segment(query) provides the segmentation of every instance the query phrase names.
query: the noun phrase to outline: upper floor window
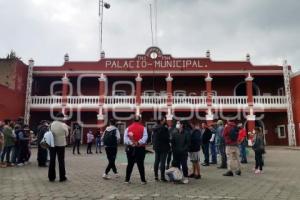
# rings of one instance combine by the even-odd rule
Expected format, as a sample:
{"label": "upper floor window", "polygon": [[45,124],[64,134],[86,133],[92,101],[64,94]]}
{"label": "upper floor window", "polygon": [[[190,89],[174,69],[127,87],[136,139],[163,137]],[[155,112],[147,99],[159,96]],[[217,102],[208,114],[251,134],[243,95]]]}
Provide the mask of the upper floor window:
{"label": "upper floor window", "polygon": [[[201,96],[207,96],[207,91],[206,90],[201,92]],[[212,96],[217,96],[217,91],[216,90],[212,90]]]}
{"label": "upper floor window", "polygon": [[278,95],[281,96],[285,96],[285,92],[283,87],[282,87],[278,89]]}
{"label": "upper floor window", "polygon": [[156,91],[154,90],[145,90],[144,92],[144,96],[155,96],[156,95]]}
{"label": "upper floor window", "polygon": [[175,90],[174,92],[174,96],[186,96],[186,91],[182,90]]}
{"label": "upper floor window", "polygon": [[117,90],[113,91],[113,96],[126,96],[126,91],[122,90]]}

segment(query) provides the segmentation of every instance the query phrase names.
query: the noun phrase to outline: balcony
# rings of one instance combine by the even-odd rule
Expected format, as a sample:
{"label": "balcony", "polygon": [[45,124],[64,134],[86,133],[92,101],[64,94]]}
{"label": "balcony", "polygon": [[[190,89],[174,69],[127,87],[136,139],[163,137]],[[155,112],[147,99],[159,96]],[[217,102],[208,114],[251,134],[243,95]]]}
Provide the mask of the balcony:
{"label": "balcony", "polygon": [[[248,107],[247,96],[212,96],[212,107],[215,109],[242,109]],[[207,96],[172,96],[172,107],[179,109],[187,109],[191,108],[196,109],[207,109]],[[287,101],[285,96],[254,96],[254,109],[287,109]],[[99,108],[99,96],[69,96],[66,103],[67,107],[72,108],[78,108],[95,109]],[[36,109],[40,109],[61,108],[62,106],[62,96],[31,96],[31,108]],[[106,96],[103,106],[105,108],[134,108],[136,104],[136,96]],[[141,96],[141,101],[140,108],[167,108],[167,96]]]}

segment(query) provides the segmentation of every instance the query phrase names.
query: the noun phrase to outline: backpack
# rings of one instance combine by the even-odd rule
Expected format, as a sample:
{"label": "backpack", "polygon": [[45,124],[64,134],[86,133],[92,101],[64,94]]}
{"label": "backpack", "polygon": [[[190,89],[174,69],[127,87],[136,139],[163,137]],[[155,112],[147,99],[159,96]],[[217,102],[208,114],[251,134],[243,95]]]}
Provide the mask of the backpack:
{"label": "backpack", "polygon": [[53,147],[54,145],[55,144],[51,144],[51,140],[54,141],[53,135],[51,131],[47,131],[44,135],[44,136],[41,141],[40,144],[40,146],[44,149],[48,149],[49,147]]}
{"label": "backpack", "polygon": [[182,181],[183,177],[183,175],[179,168],[175,167],[173,167],[169,168],[168,170],[166,170],[165,174],[166,174],[169,180],[169,181],[174,182],[178,182]]}
{"label": "backpack", "polygon": [[229,137],[232,142],[236,142],[238,139],[239,133],[239,129],[236,127],[232,127],[234,128],[231,128],[229,135]]}
{"label": "backpack", "polygon": [[104,133],[103,141],[104,145],[109,147],[113,147],[117,146],[117,140],[116,133],[116,129],[115,129],[108,131],[106,130]]}

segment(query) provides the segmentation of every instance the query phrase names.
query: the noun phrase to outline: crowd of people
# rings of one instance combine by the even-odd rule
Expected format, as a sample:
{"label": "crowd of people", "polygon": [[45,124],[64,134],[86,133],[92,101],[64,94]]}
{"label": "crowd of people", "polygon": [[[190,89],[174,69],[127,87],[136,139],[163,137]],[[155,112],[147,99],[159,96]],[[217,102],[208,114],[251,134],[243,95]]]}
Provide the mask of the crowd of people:
{"label": "crowd of people", "polygon": [[[200,150],[202,149],[204,159],[201,165],[205,167],[219,164],[216,168],[227,169],[223,176],[242,176],[241,165],[247,163],[247,146],[250,145],[255,153],[255,161],[254,174],[262,174],[264,162],[262,156],[265,152],[263,131],[257,126],[252,133],[248,133],[241,122],[237,124],[231,120],[224,123],[222,119],[210,124],[203,122],[190,123],[187,121],[181,121],[173,120],[172,126],[168,126],[165,116],[157,121],[156,126],[152,130],[151,139],[155,156],[154,167],[154,179],[157,181],[167,182],[169,180],[174,180],[174,177],[170,177],[172,170],[179,171],[182,175],[180,182],[187,184],[190,178],[201,179],[200,160]],[[55,181],[56,177],[55,167],[56,163],[56,156],[58,157],[59,171],[59,180],[62,182],[67,180],[65,166],[65,148],[67,144],[67,138],[69,135],[69,127],[64,121],[64,115],[60,112],[52,123],[43,119],[37,127],[36,138],[38,148],[37,157],[38,167],[49,167],[48,172],[49,181]],[[10,166],[22,166],[27,164],[31,155],[30,146],[32,139],[32,133],[27,125],[23,123],[23,119],[21,118],[14,122],[8,119],[0,123],[0,143],[1,167],[4,168]],[[125,183],[130,183],[131,175],[136,162],[142,184],[146,184],[144,160],[147,152],[152,152],[146,149],[148,138],[147,128],[141,123],[141,116],[136,116],[133,123],[128,126],[124,133],[124,141],[127,158],[127,165],[125,179]],[[87,154],[92,154],[92,144],[95,143],[96,153],[102,153],[101,146],[104,146],[108,162],[107,166],[102,176],[103,179],[111,179],[109,174],[112,169],[115,177],[120,177],[115,163],[117,156],[118,148],[121,138],[120,132],[116,126],[116,121],[111,119],[104,132],[97,131],[95,135],[90,129],[86,135],[87,147]],[[73,155],[76,149],[80,155],[80,146],[82,138],[82,129],[76,124],[70,135],[73,143]],[[188,159],[192,163],[190,172],[189,174]],[[219,154],[220,159],[217,159]]]}

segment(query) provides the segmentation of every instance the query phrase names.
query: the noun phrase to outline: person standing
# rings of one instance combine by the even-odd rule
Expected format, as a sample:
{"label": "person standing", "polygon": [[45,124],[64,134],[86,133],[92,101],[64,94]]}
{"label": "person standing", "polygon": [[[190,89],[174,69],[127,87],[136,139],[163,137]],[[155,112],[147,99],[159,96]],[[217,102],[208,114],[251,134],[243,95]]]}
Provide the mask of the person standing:
{"label": "person standing", "polygon": [[28,125],[24,125],[24,128],[19,133],[19,143],[20,147],[18,157],[18,166],[24,166],[28,161],[29,155],[28,157],[29,151],[29,146],[30,134],[30,130]]}
{"label": "person standing", "polygon": [[210,143],[209,144],[210,148],[211,160],[210,164],[217,164],[217,155],[215,142],[216,130],[215,124],[211,124],[209,127],[210,132],[211,130],[212,135],[210,139]]}
{"label": "person standing", "polygon": [[92,145],[94,140],[94,136],[92,130],[89,130],[87,134],[87,154],[93,154],[91,150],[92,149]]}
{"label": "person standing", "polygon": [[4,125],[2,121],[0,121],[0,157],[1,159],[2,152],[3,150],[4,142],[3,127]]}
{"label": "person standing", "polygon": [[190,147],[191,141],[191,130],[189,124],[185,121],[177,121],[176,125],[176,129],[173,129],[171,142],[173,153],[173,161],[172,166],[177,168],[182,169],[183,174],[184,178],[182,182],[185,184],[189,183],[188,176],[188,165],[187,167],[188,152]]}
{"label": "person standing", "polygon": [[238,139],[239,131],[235,123],[230,121],[228,121],[226,126],[224,129],[224,136],[226,147],[227,163],[227,167],[228,171],[222,176],[233,176],[233,170],[236,169],[235,174],[240,176],[241,174],[241,165],[239,160],[239,156]]}
{"label": "person standing", "polygon": [[73,141],[74,142],[73,145],[73,154],[75,154],[75,150],[77,147],[77,154],[80,154],[80,147],[82,136],[82,131],[79,125],[77,124],[76,123],[75,128],[72,133]]}
{"label": "person standing", "polygon": [[96,153],[97,155],[99,150],[100,155],[102,153],[101,148],[101,144],[102,146],[101,142],[102,140],[101,139],[101,135],[102,135],[100,131],[98,129],[96,132],[95,141]]}
{"label": "person standing", "polygon": [[161,180],[160,178],[160,180],[164,182],[166,182],[165,173],[166,160],[168,153],[170,150],[170,138],[168,128],[166,123],[166,119],[164,116],[162,119],[157,121],[157,125],[153,128],[153,133],[152,138],[153,148],[155,152],[155,156],[154,169],[155,180],[157,181],[159,180],[158,175],[158,169],[160,165]]}
{"label": "person standing", "polygon": [[146,184],[144,163],[145,155],[145,146],[147,142],[148,137],[147,130],[141,123],[141,117],[139,116],[135,116],[134,122],[125,130],[124,137],[124,144],[127,145],[126,148],[126,153],[128,162],[127,166],[126,173],[125,183],[130,183],[130,179],[135,162],[136,164],[137,162],[138,169],[139,171],[142,184]]}
{"label": "person standing", "polygon": [[255,174],[261,174],[263,169],[263,159],[262,155],[265,153],[264,136],[260,128],[258,127],[257,126],[254,130],[255,136],[254,134],[253,145],[252,147],[255,153]]}
{"label": "person standing", "polygon": [[104,132],[102,137],[101,139],[103,142],[105,147],[105,151],[107,156],[108,162],[105,172],[102,177],[105,179],[110,179],[110,176],[108,175],[111,169],[114,173],[116,178],[120,177],[119,176],[115,163],[115,162],[117,155],[117,150],[118,144],[120,140],[120,133],[117,127],[116,128],[116,123],[114,119],[112,119],[109,121],[109,125]]}
{"label": "person standing", "polygon": [[203,122],[201,126],[202,142],[202,148],[204,156],[204,163],[202,163],[202,166],[209,166],[209,150],[210,140],[212,136],[211,130],[209,129],[208,128],[207,123],[205,122]]}
{"label": "person standing", "polygon": [[[13,132],[13,123],[11,120],[7,119],[8,120],[4,120],[3,134],[4,136],[4,148],[1,157],[1,167],[5,168],[5,167],[9,166],[13,166],[10,161],[10,159],[11,151],[14,145],[15,140],[15,136]],[[4,159],[6,155],[6,163],[4,163]]]}
{"label": "person standing", "polygon": [[241,163],[247,163],[246,147],[247,143],[247,136],[246,138],[247,134],[246,129],[244,128],[242,123],[239,123],[237,126],[239,130],[238,142],[239,146],[241,159]]}
{"label": "person standing", "polygon": [[68,126],[64,123],[64,114],[59,112],[56,116],[56,120],[50,125],[50,129],[53,135],[54,139],[54,146],[56,147],[50,147],[50,161],[48,175],[49,181],[53,182],[56,178],[56,172],[55,168],[56,160],[56,154],[58,158],[60,183],[61,182],[63,182],[67,180],[65,166],[65,154],[66,138],[69,134]]}
{"label": "person standing", "polygon": [[201,178],[200,169],[200,163],[199,165],[200,159],[200,151],[202,140],[201,142],[201,137],[200,124],[198,123],[196,123],[191,135],[191,144],[189,150],[190,159],[193,165],[193,170],[192,174],[189,175],[189,177],[197,179],[199,179]]}
{"label": "person standing", "polygon": [[224,136],[224,124],[222,120],[218,120],[217,122],[216,137],[216,145],[221,157],[221,165],[217,168],[222,169],[227,169],[227,162],[225,141]]}
{"label": "person standing", "polygon": [[37,156],[38,166],[41,167],[47,167],[46,163],[47,161],[48,154],[48,150],[44,148],[42,148],[40,144],[46,132],[49,131],[49,125],[47,121],[46,120],[42,120],[40,123],[39,127],[38,125],[37,135],[38,151]]}

